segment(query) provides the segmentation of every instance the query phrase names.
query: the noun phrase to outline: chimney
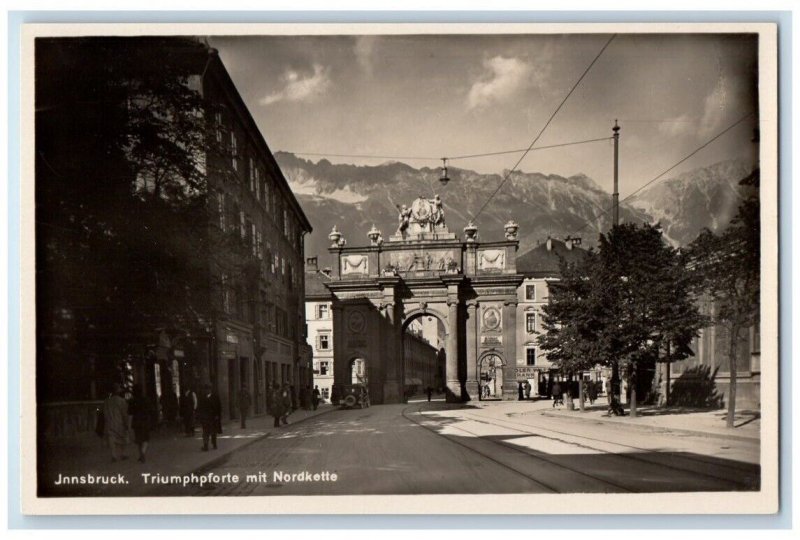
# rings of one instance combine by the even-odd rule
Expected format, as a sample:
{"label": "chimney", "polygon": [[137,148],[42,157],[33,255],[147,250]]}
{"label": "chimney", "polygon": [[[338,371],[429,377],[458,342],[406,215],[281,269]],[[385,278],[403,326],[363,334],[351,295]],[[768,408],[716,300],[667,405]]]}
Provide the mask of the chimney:
{"label": "chimney", "polygon": [[546,241],[546,247],[547,251],[552,251],[552,239],[549,235]]}
{"label": "chimney", "polygon": [[306,272],[313,273],[317,272],[318,270],[318,258],[316,257],[310,257],[306,259]]}

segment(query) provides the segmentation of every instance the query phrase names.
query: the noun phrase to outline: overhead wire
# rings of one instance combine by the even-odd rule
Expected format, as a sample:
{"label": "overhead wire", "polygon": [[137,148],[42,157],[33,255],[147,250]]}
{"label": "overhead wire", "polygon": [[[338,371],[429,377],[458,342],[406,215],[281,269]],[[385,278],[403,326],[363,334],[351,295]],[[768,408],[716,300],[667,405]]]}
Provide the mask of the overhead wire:
{"label": "overhead wire", "polygon": [[575,83],[550,116],[524,153],[520,157],[515,164],[506,174],[503,179],[487,200],[483,204],[476,213],[472,216],[471,221],[477,218],[496,195],[534,146],[548,127],[552,121],[592,68],[610,44],[616,38],[617,34],[613,34],[603,46]]}
{"label": "overhead wire", "polygon": [[[698,147],[675,163],[644,184],[619,201],[621,203],[629,199],[689,159],[695,155],[728,132],[754,114],[752,111],[744,115]],[[604,210],[599,214],[593,217],[595,220],[612,211],[613,206]],[[578,233],[586,229],[592,222],[587,222],[585,225],[574,232],[570,236]]]}
{"label": "overhead wire", "polygon": [[[527,148],[491,152],[475,154],[461,155],[445,158],[449,161],[460,160],[501,155],[556,148],[598,142],[612,139],[612,137],[601,137],[591,139],[560,143],[526,149]],[[401,159],[423,161],[441,161],[442,157],[372,155],[366,154],[344,154],[313,152],[301,152],[284,150],[284,152],[300,156],[329,157],[359,158],[364,159]]]}

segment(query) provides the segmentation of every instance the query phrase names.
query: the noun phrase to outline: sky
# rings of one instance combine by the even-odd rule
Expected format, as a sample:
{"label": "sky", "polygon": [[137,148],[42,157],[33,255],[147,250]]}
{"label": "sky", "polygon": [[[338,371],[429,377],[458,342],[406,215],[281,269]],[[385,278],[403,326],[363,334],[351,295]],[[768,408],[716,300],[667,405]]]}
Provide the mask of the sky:
{"label": "sky", "polygon": [[[402,161],[416,167],[439,167],[438,158],[527,148],[609,38],[609,34],[527,35],[225,36],[210,37],[272,151],[289,151],[316,162],[323,158],[304,153],[325,154],[330,162],[374,165],[388,161]],[[620,192],[623,197],[649,181],[749,112],[757,113],[757,38],[745,35],[622,34],[615,37],[547,127],[536,147],[611,136],[615,118],[620,122]],[[530,152],[517,169],[563,176],[585,173],[610,193],[614,176],[611,140]],[[752,132],[758,118],[753,115],[666,176],[729,159],[753,160]],[[470,159],[451,159],[448,165],[488,173],[500,173],[513,167],[522,153]],[[334,154],[369,155],[375,158],[338,157]]]}

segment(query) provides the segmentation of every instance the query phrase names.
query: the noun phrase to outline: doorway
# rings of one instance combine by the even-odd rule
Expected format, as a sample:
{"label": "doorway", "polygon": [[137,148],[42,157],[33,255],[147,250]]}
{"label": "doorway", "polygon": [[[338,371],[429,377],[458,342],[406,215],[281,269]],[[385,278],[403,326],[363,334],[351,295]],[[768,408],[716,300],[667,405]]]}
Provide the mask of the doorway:
{"label": "doorway", "polygon": [[503,362],[500,356],[494,353],[483,356],[479,362],[480,400],[497,400],[502,399],[503,371]]}

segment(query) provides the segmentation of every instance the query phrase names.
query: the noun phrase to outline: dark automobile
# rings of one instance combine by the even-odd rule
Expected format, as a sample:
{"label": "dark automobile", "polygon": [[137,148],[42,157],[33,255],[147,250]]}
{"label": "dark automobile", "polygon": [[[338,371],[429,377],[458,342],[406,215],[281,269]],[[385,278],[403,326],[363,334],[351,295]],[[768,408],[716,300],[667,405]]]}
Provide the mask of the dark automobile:
{"label": "dark automobile", "polygon": [[362,384],[343,385],[339,401],[339,405],[343,408],[353,408],[358,407],[363,409],[370,406],[369,394],[367,388]]}

